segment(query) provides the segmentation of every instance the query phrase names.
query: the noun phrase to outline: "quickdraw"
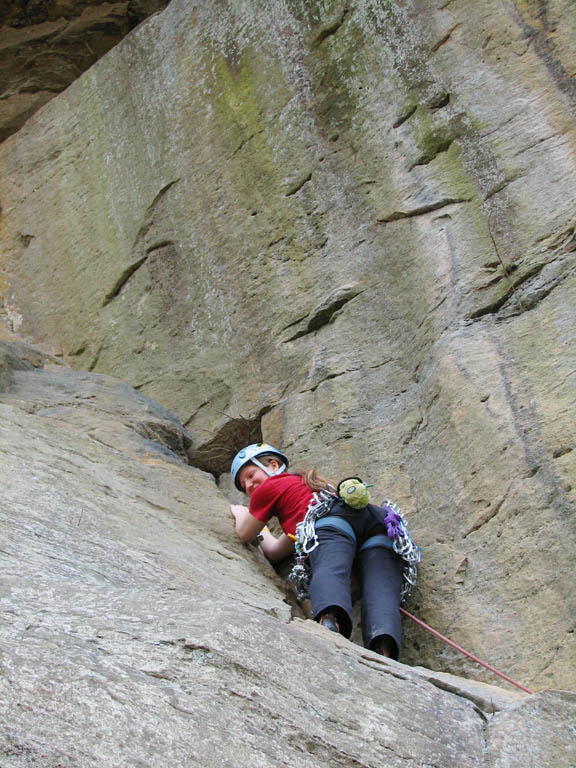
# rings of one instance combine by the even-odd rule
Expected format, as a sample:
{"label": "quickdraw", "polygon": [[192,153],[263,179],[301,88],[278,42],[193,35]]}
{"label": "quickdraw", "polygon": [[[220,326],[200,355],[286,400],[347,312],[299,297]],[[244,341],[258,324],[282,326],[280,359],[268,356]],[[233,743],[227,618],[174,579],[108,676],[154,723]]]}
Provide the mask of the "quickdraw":
{"label": "quickdraw", "polygon": [[400,602],[404,603],[410,595],[411,591],[417,580],[417,565],[421,562],[422,556],[422,552],[421,548],[415,545],[410,536],[405,519],[402,514],[398,506],[393,502],[389,500],[385,500],[382,505],[387,511],[391,512],[399,518],[397,525],[398,531],[392,540],[392,545],[395,553],[405,561],[402,575],[403,579],[400,596]]}
{"label": "quickdraw", "polygon": [[296,525],[296,536],[292,536],[295,541],[295,563],[287,580],[293,584],[298,600],[308,599],[311,574],[308,558],[309,554],[319,545],[318,537],[315,532],[315,524],[318,519],[328,513],[336,499],[334,495],[328,491],[314,492],[308,507],[305,519]]}

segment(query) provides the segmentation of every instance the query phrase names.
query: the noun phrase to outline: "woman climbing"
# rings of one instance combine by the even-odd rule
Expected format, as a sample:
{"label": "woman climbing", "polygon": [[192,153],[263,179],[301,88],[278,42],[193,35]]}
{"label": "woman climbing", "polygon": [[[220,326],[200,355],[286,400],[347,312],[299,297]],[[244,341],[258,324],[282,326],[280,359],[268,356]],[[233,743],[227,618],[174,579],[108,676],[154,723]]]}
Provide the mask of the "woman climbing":
{"label": "woman climbing", "polygon": [[[313,544],[305,544],[305,551],[309,553],[311,576],[309,591],[314,619],[327,628],[349,638],[352,630],[352,605],[350,581],[353,563],[358,562],[362,587],[362,633],[365,646],[388,657],[397,658],[401,639],[401,625],[399,609],[403,572],[407,564],[394,552],[392,538],[398,534],[401,518],[388,507],[382,508],[367,503],[368,497],[356,504],[351,501],[346,503],[333,492],[327,493],[327,481],[313,470],[288,474],[288,458],[268,444],[252,444],[240,451],[232,461],[231,474],[235,487],[249,496],[250,506],[231,505],[238,535],[245,544],[258,536],[263,552],[274,563],[293,553],[298,524],[311,519],[307,512],[321,502],[324,514],[313,522],[312,534]],[[277,539],[264,526],[274,516],[278,518],[283,534]],[[358,489],[354,479],[340,483],[339,488],[347,484],[348,493],[354,494]],[[302,538],[302,527],[297,531]]]}

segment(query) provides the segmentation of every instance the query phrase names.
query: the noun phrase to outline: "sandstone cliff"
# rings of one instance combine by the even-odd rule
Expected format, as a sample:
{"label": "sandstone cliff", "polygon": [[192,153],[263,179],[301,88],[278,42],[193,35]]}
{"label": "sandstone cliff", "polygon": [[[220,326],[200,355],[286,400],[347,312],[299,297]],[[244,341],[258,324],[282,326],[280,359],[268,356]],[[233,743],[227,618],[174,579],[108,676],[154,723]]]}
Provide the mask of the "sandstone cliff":
{"label": "sandstone cliff", "polygon": [[187,465],[181,458],[187,435],[168,411],[110,376],[72,371],[21,343],[1,343],[0,366],[6,388],[0,395],[1,564],[0,685],[0,765],[4,768],[117,768],[124,765],[157,768],[280,766],[460,766],[464,768],[570,768],[576,759],[576,744],[572,726],[576,712],[576,694],[549,691],[530,696],[383,659],[305,620],[290,617],[295,610],[273,571],[233,537],[226,501],[211,476]]}
{"label": "sandstone cliff", "polygon": [[[302,464],[313,462],[335,478],[358,472],[405,509],[426,557],[412,607],[431,624],[532,687],[574,688],[574,553],[575,401],[574,38],[569,1],[434,0],[339,2],[277,1],[268,5],[175,1],[138,28],[0,146],[0,261],[4,314],[13,329],[46,346],[76,368],[116,376],[173,411],[190,432],[192,463],[218,477],[227,466],[218,448],[236,434],[231,416],[240,416]],[[485,675],[416,630],[409,629],[402,661],[486,679]]]}

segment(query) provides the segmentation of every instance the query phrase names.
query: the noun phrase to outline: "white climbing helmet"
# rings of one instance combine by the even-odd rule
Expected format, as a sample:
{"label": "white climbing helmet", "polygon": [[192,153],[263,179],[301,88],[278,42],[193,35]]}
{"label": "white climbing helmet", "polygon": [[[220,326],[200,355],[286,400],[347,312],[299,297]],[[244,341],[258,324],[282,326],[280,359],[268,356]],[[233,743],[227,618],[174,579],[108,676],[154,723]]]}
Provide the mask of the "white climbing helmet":
{"label": "white climbing helmet", "polygon": [[[263,443],[249,445],[237,453],[232,462],[231,469],[231,476],[236,488],[240,491],[243,491],[238,479],[240,470],[248,463],[254,464],[263,470],[269,476],[279,474],[287,469],[289,462],[287,457],[282,453],[271,445]],[[281,465],[277,472],[272,472],[264,465],[256,457],[271,454],[278,457],[281,461]]]}

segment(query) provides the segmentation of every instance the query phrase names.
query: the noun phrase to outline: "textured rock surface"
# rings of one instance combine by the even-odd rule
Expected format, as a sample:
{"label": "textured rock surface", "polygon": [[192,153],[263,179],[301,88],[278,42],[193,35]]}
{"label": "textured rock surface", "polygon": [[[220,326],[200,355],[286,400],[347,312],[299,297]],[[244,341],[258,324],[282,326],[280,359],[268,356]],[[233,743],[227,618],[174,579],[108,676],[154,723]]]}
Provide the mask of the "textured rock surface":
{"label": "textured rock surface", "polygon": [[[0,396],[0,516],[3,535],[0,550],[0,764],[5,768],[32,766],[47,768],[206,766],[419,766],[568,768],[574,764],[576,745],[572,725],[576,711],[576,695],[559,692],[523,695],[382,659],[303,619],[292,620],[286,596],[270,575],[270,567],[253,557],[234,537],[226,502],[210,476],[183,463],[167,441],[157,453],[144,453],[133,420],[148,421],[151,413],[174,426],[176,422],[162,408],[110,378],[64,371],[45,373],[19,358],[16,348],[1,346],[7,370],[17,369],[9,391]],[[107,444],[92,433],[90,423],[103,427],[111,427]],[[114,430],[112,418],[132,431],[132,443]],[[71,424],[67,411],[74,391],[77,417]]]}
{"label": "textured rock surface", "polygon": [[0,13],[0,142],[21,127],[27,118],[56,94],[63,90],[98,59],[115,45],[138,23],[167,4],[166,0],[130,0],[126,2],[103,3],[98,0],[5,0]]}
{"label": "textured rock surface", "polygon": [[[574,654],[575,342],[576,313],[574,211],[574,30],[568,1],[532,2],[417,0],[406,2],[273,2],[265,15],[253,4],[172,1],[42,110],[0,148],[1,265],[5,314],[15,329],[46,344],[77,367],[114,374],[177,413],[192,433],[194,463],[217,474],[226,466],[220,448],[235,429],[226,414],[239,415],[303,464],[313,462],[336,478],[360,472],[407,511],[426,556],[413,606],[424,619],[497,667],[535,687],[576,687]],[[483,674],[415,629],[408,629],[404,660],[474,676]]]}

